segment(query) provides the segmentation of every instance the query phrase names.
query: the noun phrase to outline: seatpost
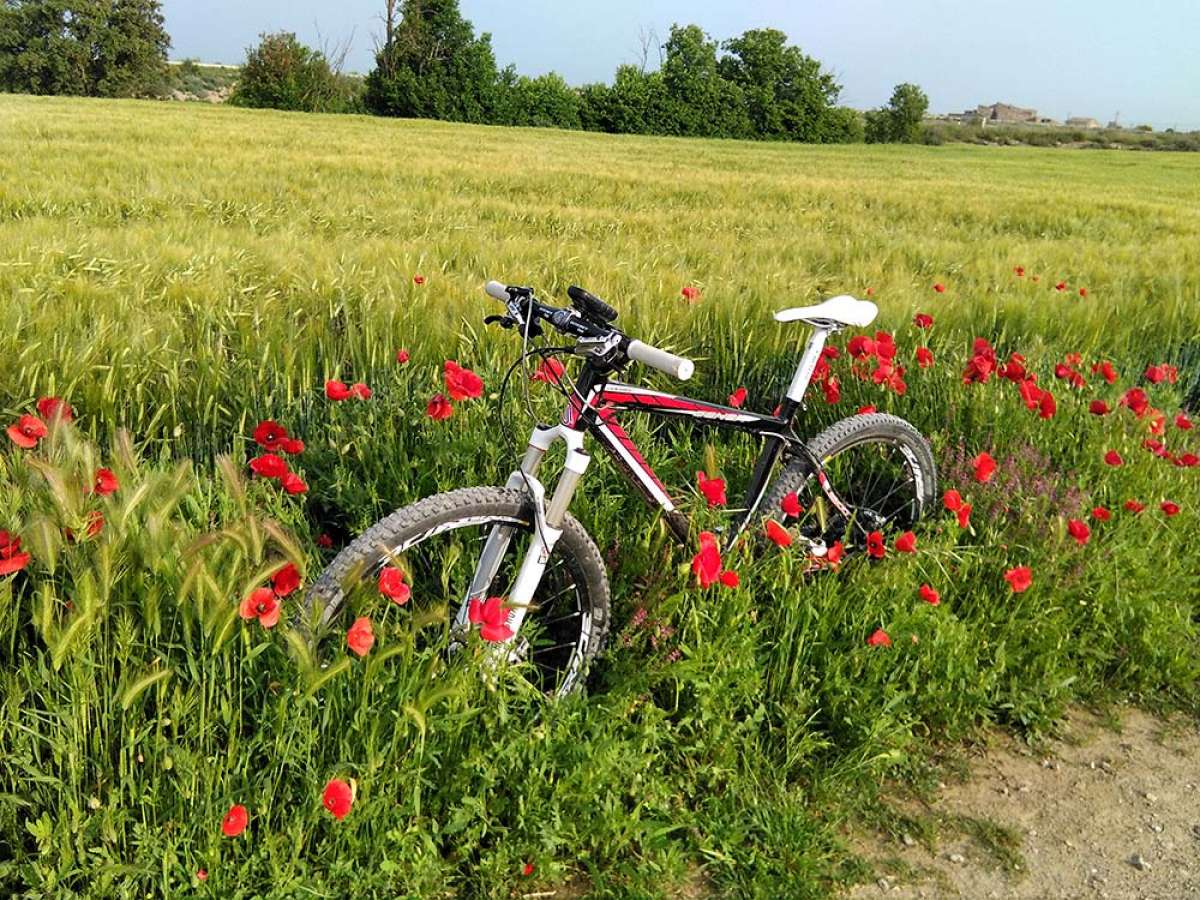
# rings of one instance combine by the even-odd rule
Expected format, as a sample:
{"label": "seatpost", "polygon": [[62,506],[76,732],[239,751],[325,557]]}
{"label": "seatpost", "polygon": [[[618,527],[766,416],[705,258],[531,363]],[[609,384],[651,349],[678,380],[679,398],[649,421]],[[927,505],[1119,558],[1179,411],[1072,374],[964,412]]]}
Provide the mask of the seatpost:
{"label": "seatpost", "polygon": [[797,405],[801,404],[819,360],[829,334],[836,330],[834,327],[815,326],[785,396]]}

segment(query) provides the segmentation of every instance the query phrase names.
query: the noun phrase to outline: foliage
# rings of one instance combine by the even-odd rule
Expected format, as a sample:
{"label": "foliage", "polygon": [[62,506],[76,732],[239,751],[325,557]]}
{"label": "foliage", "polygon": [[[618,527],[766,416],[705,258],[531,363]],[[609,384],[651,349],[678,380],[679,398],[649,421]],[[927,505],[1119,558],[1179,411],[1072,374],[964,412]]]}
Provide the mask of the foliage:
{"label": "foliage", "polygon": [[498,76],[489,34],[475,36],[471,23],[462,17],[457,0],[404,0],[401,9],[402,18],[376,57],[376,67],[367,78],[365,104],[370,111],[380,115],[440,119],[469,122],[488,122],[493,109]]}
{"label": "foliage", "polygon": [[493,124],[577,129],[581,127],[581,95],[571,88],[560,75],[552,72],[536,78],[517,75],[514,67],[508,66],[500,74],[491,120]]}
{"label": "foliage", "polygon": [[[76,427],[22,452],[0,431],[0,529],[20,532],[33,555],[28,569],[0,581],[0,894],[509,896],[550,891],[656,897],[704,886],[716,895],[817,897],[860,874],[841,835],[886,779],[921,775],[934,751],[997,722],[1030,737],[1051,730],[1067,704],[1128,698],[1194,712],[1200,702],[1200,571],[1193,545],[1200,508],[1200,470],[1174,466],[1143,448],[1149,422],[1126,409],[1090,416],[1087,403],[1139,383],[1164,412],[1200,405],[1200,300],[1189,250],[1200,241],[1200,158],[1010,148],[753,145],[409,123],[398,155],[395,123],[366,118],[274,116],[234,109],[0,97],[0,294],[0,422],[6,424],[50,393],[76,406]],[[308,582],[342,542],[387,511],[436,490],[505,479],[531,426],[517,402],[498,412],[498,380],[516,351],[512,333],[482,329],[488,277],[536,285],[548,302],[577,282],[615,303],[628,332],[698,359],[689,395],[721,399],[744,384],[749,410],[770,411],[788,384],[802,330],[772,322],[771,311],[833,293],[873,291],[910,383],[904,397],[854,377],[843,354],[841,402],[814,398],[799,427],[811,433],[869,403],[908,418],[931,436],[944,479],[979,506],[969,530],[939,510],[918,530],[918,552],[807,579],[798,556],[749,549],[726,555],[743,586],[702,592],[689,583],[689,551],[674,548],[655,517],[598,455],[573,507],[609,560],[614,588],[614,641],[586,696],[549,704],[506,676],[493,685],[422,645],[402,609],[377,624],[377,645],[362,661],[345,651],[329,681],[287,638],[286,617],[270,632],[234,616],[242,592],[283,560],[295,560]],[[735,499],[755,448],[748,439],[627,420],[645,456],[704,528],[726,521],[692,496],[706,447]],[[977,336],[1019,354],[1058,397],[1058,415],[1041,420],[1003,378],[964,387],[961,370]],[[312,489],[300,498],[243,475],[255,423],[272,416],[308,443],[295,462]],[[437,423],[424,414],[449,358],[482,373],[486,394]],[[339,823],[321,808],[321,787],[334,777],[358,782],[354,809]],[[1068,517],[1101,503],[1114,513],[1082,548],[1065,533]],[[371,400],[328,403],[320,387],[328,377],[372,385]],[[1068,351],[1083,354],[1087,388],[1068,389],[1053,370]],[[220,819],[234,802],[247,805],[251,822],[242,838],[222,838]],[[113,467],[121,489],[103,499],[83,492],[96,465]],[[986,448],[1000,464],[993,483],[975,484],[969,459]],[[1180,367],[1180,384],[1147,384],[1141,373],[1164,360]],[[534,414],[552,422],[563,400],[534,383]],[[1013,595],[1002,572],[1029,564],[1035,584]],[[62,528],[82,533],[94,508],[107,520],[95,538],[70,542]],[[1173,452],[1195,451],[1197,432],[1167,428]],[[1121,376],[1109,387],[1085,365],[1109,358]],[[916,595],[926,581],[942,592],[937,608]],[[933,368],[913,364],[916,346],[932,348]],[[663,376],[633,368],[629,377],[669,387]],[[278,187],[298,172],[313,173],[284,196]],[[1127,459],[1118,469],[1101,461],[1110,446]],[[704,288],[695,304],[680,297],[681,284]],[[1168,520],[1157,505],[1170,498],[1183,510]],[[935,318],[927,332],[911,325],[917,311]],[[1122,510],[1132,496],[1148,504],[1139,516]],[[894,646],[866,646],[881,626]]]}
{"label": "foliage", "polygon": [[0,8],[0,90],[37,94],[65,94],[112,97],[143,96],[154,92],[162,79],[170,40],[164,28],[161,0],[7,0]]}
{"label": "foliage", "polygon": [[908,83],[903,83],[896,86],[886,108],[869,111],[866,116],[865,136],[868,143],[916,143],[922,138],[922,122],[928,108],[928,98],[918,86]]}
{"label": "foliage", "polygon": [[356,103],[353,88],[348,79],[335,72],[325,54],[301,44],[294,33],[280,32],[262,35],[258,45],[249,49],[230,102],[239,106],[315,112],[339,112],[352,111]]}

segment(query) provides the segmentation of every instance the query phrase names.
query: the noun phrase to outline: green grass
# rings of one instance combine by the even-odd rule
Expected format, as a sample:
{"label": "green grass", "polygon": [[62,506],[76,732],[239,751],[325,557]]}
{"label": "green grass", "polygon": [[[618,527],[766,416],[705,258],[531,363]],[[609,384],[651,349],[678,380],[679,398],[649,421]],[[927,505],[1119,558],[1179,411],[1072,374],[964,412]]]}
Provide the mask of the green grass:
{"label": "green grass", "polygon": [[[662,896],[700,883],[718,895],[816,897],[865,874],[840,837],[888,775],[918,777],[933,743],[963,740],[994,721],[1030,733],[1051,730],[1068,703],[1123,698],[1196,712],[1200,567],[1195,550],[1200,470],[1174,467],[1141,449],[1147,426],[1127,412],[1090,417],[1088,399],[1116,400],[1151,362],[1179,365],[1181,384],[1148,388],[1154,404],[1172,415],[1200,390],[1200,156],[970,147],[804,147],[625,137],[157,104],[0,97],[0,411],[4,425],[48,393],[67,397],[80,418],[34,452],[0,451],[0,527],[20,533],[35,557],[26,573],[0,579],[0,889],[18,892],[188,896],[505,896],[563,886],[601,896]],[[511,334],[484,332],[486,278],[536,285],[549,301],[575,281],[615,303],[629,332],[698,359],[694,393],[719,399],[744,383],[752,408],[770,410],[788,380],[804,331],[772,322],[771,310],[870,287],[910,369],[904,398],[843,375],[841,404],[814,403],[803,424],[814,431],[868,402],[908,418],[930,436],[946,477],[976,504],[972,532],[938,511],[919,531],[920,553],[809,582],[787,554],[737,555],[741,590],[702,593],[688,585],[688,559],[607,465],[595,466],[574,510],[614,562],[615,633],[640,605],[675,633],[655,649],[644,630],[629,630],[597,671],[589,695],[550,705],[509,676],[490,688],[467,661],[447,669],[401,616],[380,624],[373,653],[323,674],[279,629],[267,635],[236,618],[237,601],[273,566],[293,557],[313,576],[330,554],[314,544],[319,532],[346,539],[389,510],[437,490],[504,480],[529,427],[514,402],[500,419],[494,391],[517,346]],[[735,496],[752,450],[743,440],[637,427],[645,452],[677,494],[687,497],[708,443]],[[312,491],[299,500],[240,477],[255,422],[274,417],[309,443],[298,464]],[[1048,422],[1027,411],[1009,382],[963,387],[961,373],[975,336],[1024,355],[1060,405]],[[438,424],[423,415],[447,358],[482,373],[488,394]],[[1064,535],[1066,516],[1102,503],[1117,511],[1082,549]],[[356,778],[358,802],[341,824],[319,806],[329,777]],[[320,391],[327,377],[371,384],[370,402],[330,405]],[[986,448],[1002,462],[997,486],[971,485],[963,460]],[[1091,386],[1076,394],[1051,374],[1066,352],[1080,352]],[[118,471],[122,490],[103,500],[83,493],[100,461]],[[251,809],[246,835],[222,839],[220,817],[239,801]],[[1034,588],[1012,595],[1001,574],[1018,563],[1034,567]],[[94,508],[107,519],[99,537],[71,544],[61,529],[82,533]],[[1112,359],[1123,378],[1109,388],[1086,370],[1096,358]],[[1172,451],[1197,450],[1197,431],[1166,430]],[[911,361],[922,340],[938,361],[924,372]],[[936,609],[915,596],[926,580],[943,592]],[[893,648],[865,646],[877,626],[893,635]],[[910,326],[916,310],[937,318],[929,335]],[[1139,517],[1119,509],[1133,495],[1149,505]],[[1100,461],[1110,447],[1127,458],[1119,470]],[[704,292],[693,306],[678,295],[690,283]],[[1169,520],[1157,508],[1165,498],[1183,507]]]}

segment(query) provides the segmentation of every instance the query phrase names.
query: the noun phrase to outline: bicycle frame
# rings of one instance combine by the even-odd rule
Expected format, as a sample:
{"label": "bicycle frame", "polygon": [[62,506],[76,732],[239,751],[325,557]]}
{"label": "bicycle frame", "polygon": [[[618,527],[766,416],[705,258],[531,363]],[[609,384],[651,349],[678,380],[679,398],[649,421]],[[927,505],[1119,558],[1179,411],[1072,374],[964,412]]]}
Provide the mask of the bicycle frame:
{"label": "bicycle frame", "polygon": [[[531,543],[508,596],[508,628],[518,632],[561,532],[561,525],[577,487],[591,460],[583,448],[583,436],[590,433],[613,459],[619,469],[650,502],[658,506],[675,536],[685,544],[689,538],[689,520],[675,505],[669,493],[617,419],[617,412],[632,411],[701,422],[710,426],[736,429],[760,436],[765,441],[750,479],[745,506],[725,544],[730,547],[754,517],[780,457],[798,455],[807,460],[827,500],[843,515],[851,515],[830,484],[821,464],[792,429],[828,336],[840,329],[835,323],[823,323],[815,326],[777,415],[767,415],[608,380],[608,372],[588,360],[571,394],[559,425],[535,427],[520,468],[513,472],[505,486],[528,492],[536,521]],[[455,619],[455,628],[467,628],[469,601],[481,598],[493,580],[510,541],[513,527],[496,525],[488,536],[468,594]],[[567,445],[566,461],[548,504],[544,484],[536,477],[544,455],[560,439]]]}

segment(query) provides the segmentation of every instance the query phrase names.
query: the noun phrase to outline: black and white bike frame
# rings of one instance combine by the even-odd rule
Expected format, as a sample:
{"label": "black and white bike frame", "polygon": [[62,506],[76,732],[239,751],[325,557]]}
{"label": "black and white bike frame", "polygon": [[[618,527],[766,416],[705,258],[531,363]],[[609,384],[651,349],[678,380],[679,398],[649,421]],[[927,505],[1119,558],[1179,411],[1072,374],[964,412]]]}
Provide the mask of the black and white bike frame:
{"label": "black and white bike frame", "polygon": [[[584,451],[584,435],[591,434],[614,460],[619,468],[651,503],[658,505],[675,536],[685,543],[688,539],[689,520],[676,506],[665,487],[616,418],[619,412],[634,411],[697,421],[712,426],[742,430],[763,437],[763,446],[751,476],[745,506],[725,543],[729,547],[755,516],[777,463],[783,456],[804,458],[830,504],[844,516],[851,515],[845,504],[838,498],[821,466],[793,430],[793,421],[808,388],[829,335],[841,329],[830,323],[815,327],[776,415],[767,415],[607,380],[607,373],[588,360],[570,394],[567,407],[558,425],[535,427],[520,467],[507,479],[507,488],[522,489],[529,494],[535,520],[531,542],[508,595],[508,627],[518,633],[562,530],[561,525],[580,480],[589,466],[590,456]],[[482,599],[495,578],[513,535],[513,525],[495,525],[486,540],[469,592],[457,613],[455,630],[468,628],[468,607],[471,599]],[[548,501],[545,486],[537,474],[546,452],[560,439],[567,446],[564,468]]]}

